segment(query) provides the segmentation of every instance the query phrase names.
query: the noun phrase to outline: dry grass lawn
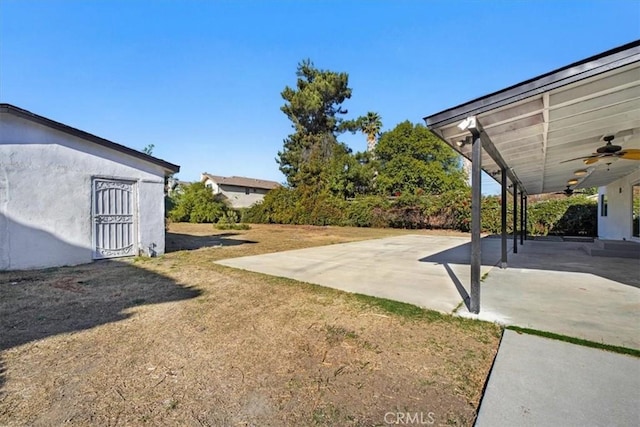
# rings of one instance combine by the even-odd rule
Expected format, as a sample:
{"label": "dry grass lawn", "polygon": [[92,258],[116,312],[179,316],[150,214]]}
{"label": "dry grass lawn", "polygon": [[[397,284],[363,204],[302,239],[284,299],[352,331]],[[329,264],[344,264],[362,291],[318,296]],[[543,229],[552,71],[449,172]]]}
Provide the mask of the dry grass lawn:
{"label": "dry grass lawn", "polygon": [[258,225],[247,231],[217,231],[210,225],[174,224],[166,238],[170,252],[160,258],[97,262],[89,265],[45,270],[0,273],[0,425],[62,425],[301,426],[386,425],[397,420],[397,413],[422,414],[423,421],[433,420],[435,425],[472,425],[486,378],[498,346],[500,330],[496,325],[445,316],[408,305],[359,296],[289,280],[231,269],[212,263],[218,259],[395,235],[406,231],[346,228]]}

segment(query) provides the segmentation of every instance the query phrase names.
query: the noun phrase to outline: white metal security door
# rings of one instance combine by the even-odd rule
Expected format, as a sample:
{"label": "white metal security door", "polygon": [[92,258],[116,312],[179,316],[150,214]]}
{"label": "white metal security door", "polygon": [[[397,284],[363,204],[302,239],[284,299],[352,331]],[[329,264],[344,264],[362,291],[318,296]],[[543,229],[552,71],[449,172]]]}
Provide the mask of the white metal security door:
{"label": "white metal security door", "polygon": [[94,259],[136,255],[136,244],[135,233],[137,225],[135,203],[135,183],[128,181],[101,179],[95,178],[93,182],[93,231]]}

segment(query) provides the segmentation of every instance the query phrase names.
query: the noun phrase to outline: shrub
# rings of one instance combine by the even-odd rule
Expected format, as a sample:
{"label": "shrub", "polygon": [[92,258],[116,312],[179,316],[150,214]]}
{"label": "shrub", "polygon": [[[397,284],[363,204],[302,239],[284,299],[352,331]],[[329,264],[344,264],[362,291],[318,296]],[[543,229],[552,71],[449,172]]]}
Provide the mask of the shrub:
{"label": "shrub", "polygon": [[202,183],[193,183],[185,188],[183,193],[178,195],[172,199],[174,205],[169,214],[169,220],[176,222],[209,223],[216,222],[226,211],[226,205],[222,202],[216,199],[210,188],[208,188]]}
{"label": "shrub", "polygon": [[424,198],[416,194],[406,192],[398,195],[391,202],[387,210],[387,216],[389,225],[394,228],[416,229],[423,228],[427,228],[427,218],[424,213]]}
{"label": "shrub", "polygon": [[387,198],[373,195],[375,196],[363,196],[357,197],[349,202],[346,214],[347,218],[347,224],[352,226],[361,227],[371,227],[382,228],[390,226],[388,210],[390,204]]}
{"label": "shrub", "polygon": [[574,196],[569,198],[548,200],[529,205],[528,209],[527,226],[531,233],[537,235],[580,235],[597,236],[597,202],[589,199],[583,196]]}
{"label": "shrub", "polygon": [[[483,198],[482,214],[482,230],[487,233],[500,234],[501,232],[501,205],[502,201],[500,196],[487,196]],[[507,197],[507,233],[512,233],[513,229],[513,197],[509,194]],[[536,203],[531,203],[528,207],[529,214],[530,214],[531,208]],[[520,210],[520,203],[518,200],[518,210]],[[531,228],[528,228],[529,233],[531,233]],[[518,221],[518,227],[520,226]]]}
{"label": "shrub", "polygon": [[242,216],[242,222],[247,223],[252,223],[256,224],[263,223],[269,223],[266,213],[266,209],[263,200],[255,203],[251,206],[243,211]]}
{"label": "shrub", "polygon": [[[482,210],[481,214],[482,220],[482,231],[495,234],[500,234],[502,229],[501,222],[501,213],[502,209],[501,204],[501,198],[497,196],[488,196],[483,198],[482,203]],[[508,202],[507,205],[507,229],[510,231],[512,224],[512,217],[510,214],[512,208],[512,204]]]}
{"label": "shrub", "polygon": [[[451,229],[468,232],[471,224],[471,197],[469,189],[450,191],[440,195],[402,193],[393,199],[378,195],[359,196],[348,202],[325,191],[315,192],[310,189],[299,188],[295,189],[281,188],[269,192],[262,203],[256,204],[244,212],[242,219],[246,222],[321,225],[348,225],[362,227],[390,227],[412,229],[426,228]],[[574,196],[569,198],[555,199],[528,204],[528,233],[535,235],[560,234],[597,236],[597,203],[582,196]],[[497,234],[501,232],[501,199],[497,196],[486,196],[482,202],[482,231]],[[510,196],[507,205],[507,232],[512,233],[513,217],[513,201]]]}
{"label": "shrub", "polygon": [[267,193],[262,201],[255,204],[250,207],[244,212],[243,221],[253,223],[267,223],[290,224],[294,223],[294,213],[298,196],[294,190],[285,187],[281,187],[272,190]]}
{"label": "shrub", "polygon": [[298,196],[293,214],[293,223],[302,224],[323,226],[328,225],[344,225],[346,222],[345,214],[347,201],[331,195],[329,192],[325,191],[318,193],[310,192],[304,192],[304,190],[296,190],[300,192]]}
{"label": "shrub", "polygon": [[439,228],[452,229],[466,232],[470,230],[471,220],[471,197],[469,188],[447,192],[439,196],[439,204],[440,210],[439,215],[441,216],[442,226]]}
{"label": "shrub", "polygon": [[[546,235],[550,234],[561,235],[582,235],[597,236],[597,202],[582,196],[572,196],[574,197],[549,199],[529,204],[527,210],[527,232],[532,235]],[[501,198],[496,196],[488,196],[483,199],[482,214],[483,231],[496,234],[501,233]],[[510,195],[507,205],[507,233],[513,233],[513,200]],[[518,208],[520,211],[520,204],[518,200]],[[518,228],[520,226],[518,217]]]}
{"label": "shrub", "polygon": [[226,211],[214,226],[216,228],[220,230],[249,230],[251,227],[247,224],[243,223],[239,223],[239,215],[237,211],[231,209]]}
{"label": "shrub", "polygon": [[302,188],[292,189],[283,187],[269,191],[262,202],[255,204],[245,211],[244,218],[245,222],[262,223],[295,224],[318,225],[345,225],[346,202],[326,191],[316,192]]}
{"label": "shrub", "polygon": [[174,208],[176,204],[175,199],[176,198],[166,195],[165,195],[164,200],[165,214],[165,218],[169,218],[170,211],[171,212]]}

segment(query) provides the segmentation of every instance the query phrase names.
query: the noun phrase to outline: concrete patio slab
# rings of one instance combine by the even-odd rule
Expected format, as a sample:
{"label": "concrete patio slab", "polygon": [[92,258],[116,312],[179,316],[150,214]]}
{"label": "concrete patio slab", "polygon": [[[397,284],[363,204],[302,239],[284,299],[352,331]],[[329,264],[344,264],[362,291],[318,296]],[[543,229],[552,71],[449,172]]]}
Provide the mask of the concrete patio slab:
{"label": "concrete patio slab", "polygon": [[[449,313],[461,304],[463,290],[456,287],[453,278],[461,283],[469,282],[470,271],[468,265],[471,255],[464,245],[469,242],[467,238],[408,235],[402,236],[341,244],[217,261],[223,265],[266,274],[290,278],[346,291],[391,299]],[[497,239],[483,241],[482,274],[487,273],[500,259],[500,244]],[[436,255],[447,251],[448,256],[444,264]]]}
{"label": "concrete patio slab", "polygon": [[483,281],[481,295],[481,311],[479,315],[471,315],[464,306],[458,313],[463,316],[551,332],[608,344],[640,349],[640,264],[639,260],[598,257],[592,257],[583,252],[580,243],[526,241],[517,254],[509,254],[508,269],[494,268]]}
{"label": "concrete patio slab", "polygon": [[623,355],[506,330],[503,337],[482,401],[475,426],[577,426],[640,425],[640,359]]}
{"label": "concrete patio slab", "polygon": [[547,331],[614,345],[640,349],[640,261],[632,259],[592,257],[582,250],[580,243],[526,241],[517,254],[509,253],[508,269],[494,268],[500,260],[500,238],[482,238],[482,275],[488,274],[481,283],[481,311],[479,315],[470,314],[465,306],[460,304],[467,295],[470,281],[470,240],[462,237],[407,235],[394,237],[223,260],[219,264],[304,281],[342,290],[401,301],[447,313],[459,308],[456,313],[463,316]]}

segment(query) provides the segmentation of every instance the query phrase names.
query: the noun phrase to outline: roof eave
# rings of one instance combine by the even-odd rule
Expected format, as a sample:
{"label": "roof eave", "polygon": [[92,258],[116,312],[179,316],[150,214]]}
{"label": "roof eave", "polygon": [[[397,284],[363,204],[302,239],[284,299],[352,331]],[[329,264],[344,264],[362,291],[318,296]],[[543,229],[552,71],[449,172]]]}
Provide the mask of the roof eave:
{"label": "roof eave", "polygon": [[585,79],[640,60],[640,39],[621,46],[520,83],[434,114],[423,118],[428,128],[432,129],[441,127],[462,120],[468,116],[475,115],[516,102],[571,83]]}
{"label": "roof eave", "polygon": [[[260,180],[244,177],[225,177],[212,175],[204,171],[201,175],[201,181],[203,182],[208,179],[215,182],[217,185],[221,185],[239,187],[246,187],[262,189],[267,190],[271,190],[277,188],[281,186],[280,184],[274,181]],[[228,181],[235,178],[242,179],[251,180],[251,182],[230,182]]]}
{"label": "roof eave", "polygon": [[78,129],[33,113],[10,104],[0,104],[0,112],[9,113],[14,115],[77,137],[87,140],[96,144],[148,162],[162,167],[166,173],[178,173],[180,170],[180,166],[171,163],[119,144]]}

